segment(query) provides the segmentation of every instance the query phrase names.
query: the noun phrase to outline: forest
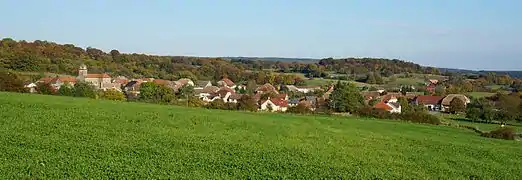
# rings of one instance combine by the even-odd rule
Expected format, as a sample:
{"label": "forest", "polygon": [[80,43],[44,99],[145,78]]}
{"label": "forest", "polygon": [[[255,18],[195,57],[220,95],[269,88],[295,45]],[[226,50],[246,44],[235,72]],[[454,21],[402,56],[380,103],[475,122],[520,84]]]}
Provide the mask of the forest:
{"label": "forest", "polygon": [[[196,80],[216,80],[227,77],[236,82],[240,82],[255,79],[260,84],[271,81],[261,79],[271,72],[296,73],[303,73],[310,77],[328,77],[330,73],[362,75],[371,72],[377,72],[386,77],[394,74],[407,72],[414,73],[426,73],[435,74],[439,73],[436,68],[425,67],[409,62],[399,60],[364,58],[333,59],[329,58],[313,63],[302,61],[298,62],[266,61],[249,58],[219,58],[172,56],[161,56],[132,53],[132,54],[121,53],[117,50],[112,50],[108,52],[92,47],[83,48],[70,44],[58,44],[53,42],[37,40],[32,42],[14,40],[10,38],[3,38],[0,42],[0,68],[21,72],[50,72],[58,74],[75,75],[79,65],[83,63],[89,67],[89,71],[95,73],[107,72],[113,76],[119,75],[136,78],[149,77],[173,80],[181,78],[190,78]],[[290,84],[303,84],[298,76],[285,75],[282,81],[290,82]]]}

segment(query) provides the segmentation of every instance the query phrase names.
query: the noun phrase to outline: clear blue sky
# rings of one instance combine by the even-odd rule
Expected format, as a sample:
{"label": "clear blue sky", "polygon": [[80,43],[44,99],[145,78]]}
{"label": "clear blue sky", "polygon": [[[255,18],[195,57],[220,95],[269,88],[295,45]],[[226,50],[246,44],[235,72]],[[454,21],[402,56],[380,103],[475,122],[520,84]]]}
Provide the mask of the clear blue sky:
{"label": "clear blue sky", "polygon": [[522,70],[522,0],[356,0],[92,0],[0,0],[0,37],[9,37],[19,40],[46,40],[61,43],[70,43],[83,47],[91,46],[106,50],[117,49],[123,52],[131,52],[166,55],[286,57],[380,57],[404,59],[425,65],[454,68],[485,69]]}

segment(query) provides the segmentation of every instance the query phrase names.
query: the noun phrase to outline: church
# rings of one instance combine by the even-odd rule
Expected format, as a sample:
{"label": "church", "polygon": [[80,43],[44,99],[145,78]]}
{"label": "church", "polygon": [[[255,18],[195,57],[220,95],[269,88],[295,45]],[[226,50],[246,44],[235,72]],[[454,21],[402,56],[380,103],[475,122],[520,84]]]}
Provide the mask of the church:
{"label": "church", "polygon": [[113,84],[111,82],[111,78],[107,73],[97,74],[88,74],[87,66],[84,64],[82,64],[79,69],[77,80],[79,81],[83,81],[91,83],[98,89],[104,89],[108,88],[105,86],[109,86]]}

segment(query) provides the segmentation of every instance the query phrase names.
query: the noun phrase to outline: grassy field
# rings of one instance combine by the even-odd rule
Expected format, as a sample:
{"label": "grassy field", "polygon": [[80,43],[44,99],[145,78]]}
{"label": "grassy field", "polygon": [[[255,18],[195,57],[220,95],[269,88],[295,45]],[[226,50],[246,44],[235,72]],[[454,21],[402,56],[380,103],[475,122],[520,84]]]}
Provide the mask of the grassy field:
{"label": "grassy field", "polygon": [[475,98],[490,97],[494,95],[495,95],[495,93],[487,92],[470,92],[465,95]]}
{"label": "grassy field", "polygon": [[[307,85],[314,86],[318,86],[330,84],[334,84],[339,80],[327,79],[316,78],[312,79],[306,79],[305,81]],[[375,85],[353,81],[341,80],[341,82],[344,82],[353,83],[358,87],[362,87],[366,86],[370,87]]]}
{"label": "grassy field", "polygon": [[322,179],[469,179],[475,177],[486,179],[516,179],[522,176],[522,142],[483,138],[471,131],[444,126],[423,125],[382,120],[311,116],[302,116],[283,114],[237,112],[145,104],[23,94],[0,93],[0,179],[22,179],[26,178],[45,179],[168,179],[248,179]]}

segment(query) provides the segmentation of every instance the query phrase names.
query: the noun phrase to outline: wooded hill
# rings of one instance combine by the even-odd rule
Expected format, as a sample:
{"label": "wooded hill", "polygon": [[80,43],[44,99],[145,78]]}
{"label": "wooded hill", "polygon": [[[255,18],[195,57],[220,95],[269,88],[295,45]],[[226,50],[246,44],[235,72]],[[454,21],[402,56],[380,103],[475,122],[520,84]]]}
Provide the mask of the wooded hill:
{"label": "wooded hill", "polygon": [[[438,68],[424,67],[417,64],[395,59],[375,59],[371,58],[323,59],[313,63],[301,61],[297,62],[268,61],[256,60],[249,58],[220,58],[148,55],[134,53],[130,54],[120,53],[117,49],[106,52],[93,47],[83,48],[70,44],[58,44],[53,42],[37,40],[33,42],[17,41],[9,38],[5,38],[0,41],[0,69],[5,69],[24,72],[50,72],[60,74],[76,75],[78,66],[83,63],[89,67],[89,71],[95,73],[107,72],[113,76],[121,75],[134,78],[149,77],[173,80],[181,78],[190,78],[196,80],[217,80],[225,76],[237,82],[246,81],[254,79],[258,83],[271,82],[264,79],[270,72],[303,73],[311,77],[326,77],[333,73],[338,74],[366,74],[370,72],[380,73],[384,76],[390,76],[394,74],[407,72],[411,73],[432,74],[439,74]],[[302,80],[296,80],[298,76],[288,77],[284,79],[293,79],[290,83],[297,84]]]}

